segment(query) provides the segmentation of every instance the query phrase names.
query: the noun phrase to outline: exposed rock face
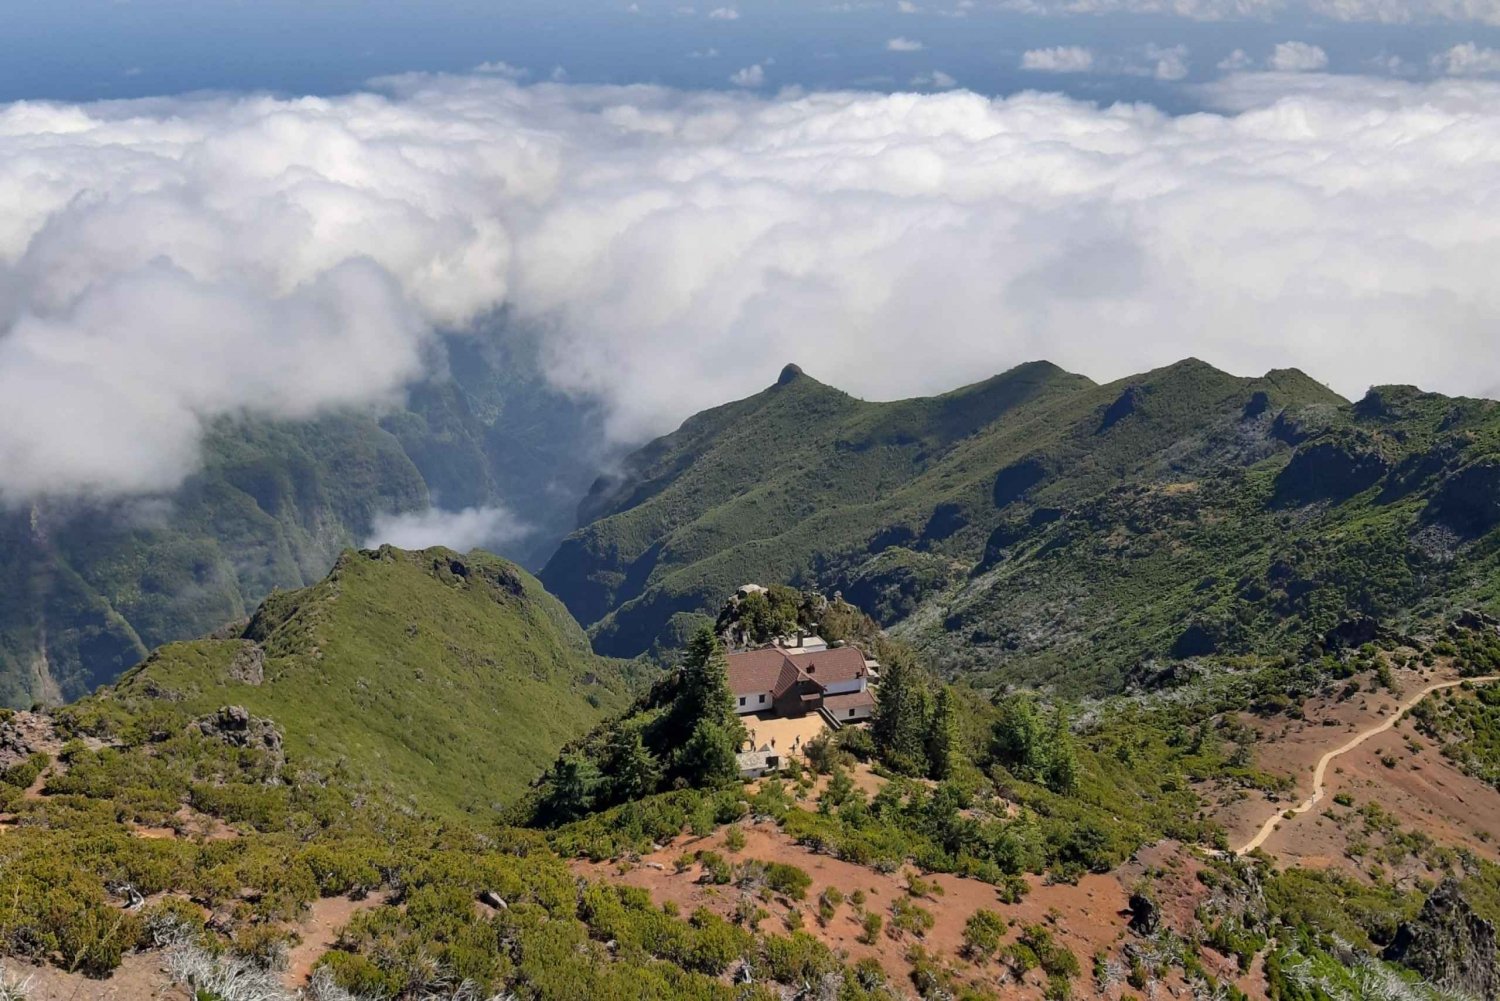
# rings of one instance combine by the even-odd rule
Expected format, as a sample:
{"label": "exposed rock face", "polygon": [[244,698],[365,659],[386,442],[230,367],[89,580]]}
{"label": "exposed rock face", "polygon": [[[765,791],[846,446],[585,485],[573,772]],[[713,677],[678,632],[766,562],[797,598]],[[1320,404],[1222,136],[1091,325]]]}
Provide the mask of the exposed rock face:
{"label": "exposed rock face", "polygon": [[1459,470],[1445,480],[1428,507],[1428,515],[1463,535],[1473,537],[1485,534],[1500,524],[1500,460],[1485,458]]}
{"label": "exposed rock face", "polygon": [[1500,957],[1497,953],[1496,931],[1492,923],[1478,916],[1464,897],[1456,881],[1450,878],[1442,883],[1428,898],[1416,919],[1401,926],[1385,954],[1386,958],[1406,966],[1440,987],[1490,1001],[1500,997]]}
{"label": "exposed rock face", "polygon": [[1102,434],[1136,412],[1144,402],[1146,392],[1141,386],[1130,386],[1106,409],[1095,434]]}
{"label": "exposed rock face", "polygon": [[252,716],[243,706],[226,706],[214,713],[190,722],[188,729],[211,739],[217,739],[231,746],[266,751],[278,765],[284,760],[283,737],[271,720]]}
{"label": "exposed rock face", "polygon": [[32,754],[41,751],[53,753],[62,745],[56,734],[54,723],[50,717],[42,714],[22,711],[14,713],[0,725],[0,769],[7,768],[23,761]]}
{"label": "exposed rock face", "polygon": [[1131,929],[1144,936],[1154,935],[1158,929],[1161,917],[1159,907],[1149,894],[1141,891],[1131,893],[1128,903],[1131,915],[1129,921]]}
{"label": "exposed rock face", "polygon": [[1353,437],[1322,440],[1300,447],[1276,479],[1275,501],[1279,504],[1308,503],[1323,500],[1343,500],[1374,486],[1388,473],[1390,468],[1386,459],[1373,444]]}
{"label": "exposed rock face", "polygon": [[232,680],[255,686],[261,685],[264,680],[264,651],[258,643],[246,641],[229,665],[228,672]]}

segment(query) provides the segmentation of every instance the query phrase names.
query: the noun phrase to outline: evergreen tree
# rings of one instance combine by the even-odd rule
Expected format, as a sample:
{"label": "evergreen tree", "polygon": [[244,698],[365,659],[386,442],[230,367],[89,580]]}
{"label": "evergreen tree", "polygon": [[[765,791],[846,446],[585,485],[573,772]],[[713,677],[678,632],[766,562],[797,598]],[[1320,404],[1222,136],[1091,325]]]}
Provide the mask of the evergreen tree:
{"label": "evergreen tree", "polygon": [[728,681],[727,659],[721,643],[710,627],[704,625],[692,637],[681,671],[681,680],[673,714],[681,729],[690,732],[701,719],[737,723],[734,700]]}
{"label": "evergreen tree", "polygon": [[1054,712],[1047,756],[1043,772],[1044,783],[1054,792],[1064,794],[1076,791],[1078,776],[1078,763],[1073,739],[1065,711],[1059,705]]}
{"label": "evergreen tree", "polygon": [[939,691],[930,729],[928,748],[929,773],[932,778],[941,781],[953,777],[959,766],[961,755],[957,700],[948,686],[943,686]]}
{"label": "evergreen tree", "polygon": [[925,775],[928,770],[927,736],[932,715],[931,696],[927,680],[910,656],[902,652],[890,658],[882,673],[872,731],[877,749],[883,761],[894,770],[909,775]]}
{"label": "evergreen tree", "polygon": [[672,712],[676,733],[687,732],[691,735],[676,754],[676,772],[696,786],[734,780],[739,775],[735,755],[746,739],[746,732],[735,710],[734,698],[728,683],[727,660],[722,646],[711,628],[705,626],[694,635],[683,664],[678,696]]}
{"label": "evergreen tree", "polygon": [[602,775],[596,765],[589,759],[575,754],[569,754],[559,760],[552,780],[551,807],[562,820],[571,820],[585,815],[594,807],[597,794],[602,784]]}
{"label": "evergreen tree", "polygon": [[1028,693],[1007,698],[1000,706],[1000,714],[993,733],[992,753],[995,760],[1019,778],[1034,782],[1040,777],[1039,772],[1046,756],[1043,724],[1034,700]]}
{"label": "evergreen tree", "polygon": [[721,723],[705,720],[699,723],[680,752],[679,759],[681,770],[685,778],[695,786],[721,785],[735,780],[740,776],[736,755],[743,738]]}
{"label": "evergreen tree", "polygon": [[611,799],[615,802],[635,800],[655,792],[661,780],[661,770],[656,759],[644,744],[639,730],[621,728],[612,734],[606,753],[606,770],[611,786]]}

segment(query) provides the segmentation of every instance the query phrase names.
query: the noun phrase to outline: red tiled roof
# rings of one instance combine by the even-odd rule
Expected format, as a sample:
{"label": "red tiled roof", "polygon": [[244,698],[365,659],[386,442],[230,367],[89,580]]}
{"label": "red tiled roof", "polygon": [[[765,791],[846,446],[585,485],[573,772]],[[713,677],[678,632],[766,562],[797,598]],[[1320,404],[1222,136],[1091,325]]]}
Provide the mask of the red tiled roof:
{"label": "red tiled roof", "polygon": [[811,681],[821,687],[858,678],[866,672],[864,654],[855,647],[842,647],[819,652],[798,654],[774,647],[728,655],[728,672],[731,691],[738,696],[768,692],[778,697],[801,680]]}
{"label": "red tiled roof", "polygon": [[804,673],[824,685],[853,680],[863,675],[865,671],[865,657],[857,647],[845,646],[815,653],[794,654],[788,657]]}
{"label": "red tiled roof", "polygon": [[728,672],[730,688],[737,695],[774,691],[784,670],[790,666],[785,654],[777,648],[766,648],[747,652],[730,654],[728,658]]}

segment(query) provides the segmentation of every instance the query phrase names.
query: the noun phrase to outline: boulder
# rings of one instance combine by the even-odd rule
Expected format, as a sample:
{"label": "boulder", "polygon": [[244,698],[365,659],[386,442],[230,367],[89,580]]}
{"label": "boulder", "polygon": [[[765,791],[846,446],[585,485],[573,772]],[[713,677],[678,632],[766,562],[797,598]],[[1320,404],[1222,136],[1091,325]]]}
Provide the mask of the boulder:
{"label": "boulder", "polygon": [[1138,890],[1130,895],[1128,905],[1130,912],[1129,926],[1134,931],[1146,937],[1154,935],[1159,928],[1161,919],[1160,909],[1155,900],[1146,891]]}
{"label": "boulder", "polygon": [[1410,968],[1438,987],[1488,1001],[1500,998],[1500,957],[1497,953],[1496,931],[1492,923],[1476,914],[1456,880],[1449,878],[1433,891],[1414,920],[1402,924],[1385,952],[1385,958]]}
{"label": "boulder", "polygon": [[228,667],[228,674],[233,681],[255,686],[261,685],[264,680],[264,650],[259,644],[245,640]]}
{"label": "boulder", "polygon": [[188,725],[189,732],[197,733],[207,738],[221,741],[233,747],[264,750],[279,766],[284,760],[284,743],[282,735],[271,720],[252,716],[247,709],[241,706],[226,706],[213,713],[194,720]]}

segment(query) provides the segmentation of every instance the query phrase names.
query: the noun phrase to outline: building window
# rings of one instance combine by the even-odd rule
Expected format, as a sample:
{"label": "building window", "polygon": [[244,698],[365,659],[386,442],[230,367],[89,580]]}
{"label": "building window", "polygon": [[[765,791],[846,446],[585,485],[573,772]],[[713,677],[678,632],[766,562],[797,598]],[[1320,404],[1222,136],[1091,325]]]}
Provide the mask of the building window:
{"label": "building window", "polygon": [[746,697],[739,697],[738,704],[743,708],[746,704]]}
{"label": "building window", "polygon": [[766,700],[766,694],[759,694],[759,704],[765,704]]}
{"label": "building window", "polygon": [[848,717],[855,717],[856,710],[852,708],[848,710]]}

